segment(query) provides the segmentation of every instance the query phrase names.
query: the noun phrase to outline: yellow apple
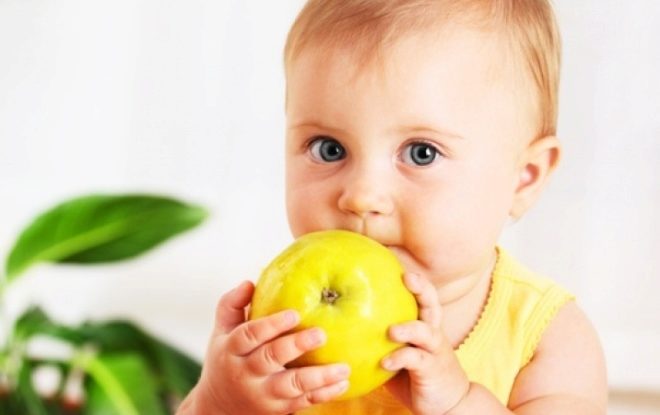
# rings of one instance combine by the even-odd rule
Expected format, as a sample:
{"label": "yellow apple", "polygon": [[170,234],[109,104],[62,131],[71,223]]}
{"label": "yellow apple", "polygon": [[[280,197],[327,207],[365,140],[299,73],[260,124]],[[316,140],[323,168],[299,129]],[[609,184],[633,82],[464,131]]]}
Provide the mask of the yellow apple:
{"label": "yellow apple", "polygon": [[339,230],[312,232],[300,237],[271,262],[263,271],[256,285],[250,312],[250,320],[288,309],[298,310],[302,320],[295,331],[313,327],[321,327],[326,332],[327,342],[320,348],[306,353],[288,366],[295,367],[344,362],[351,366],[350,387],[339,399],[347,399],[365,394],[384,383],[395,374],[380,368],[380,361],[387,355],[403,345],[390,341],[386,332],[391,325],[417,319],[418,310],[415,298],[404,285],[402,277],[403,269],[396,257],[389,249],[377,242],[360,234]]}

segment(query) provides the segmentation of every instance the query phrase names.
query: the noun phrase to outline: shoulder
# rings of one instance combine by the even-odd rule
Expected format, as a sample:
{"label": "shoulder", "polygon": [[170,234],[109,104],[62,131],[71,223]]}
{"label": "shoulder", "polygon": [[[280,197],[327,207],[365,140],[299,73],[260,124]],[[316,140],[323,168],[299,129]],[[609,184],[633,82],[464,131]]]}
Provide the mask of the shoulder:
{"label": "shoulder", "polygon": [[571,406],[580,403],[596,408],[605,408],[607,401],[607,386],[604,355],[595,329],[585,314],[573,300],[563,305],[548,325],[542,336],[531,360],[520,372],[516,379],[509,402],[511,408],[531,405],[540,410],[540,405],[549,400],[559,400],[568,401]]}
{"label": "shoulder", "polygon": [[495,293],[502,302],[501,307],[507,307],[507,318],[512,324],[522,345],[521,366],[526,365],[534,355],[543,334],[562,307],[576,298],[571,293],[550,279],[533,272],[517,261],[505,251],[500,248],[498,263],[493,274],[493,284]]}
{"label": "shoulder", "polygon": [[569,293],[564,290],[553,280],[537,273],[531,270],[520,262],[503,248],[497,247],[498,259],[493,274],[494,279],[499,280],[514,287],[518,290],[524,291],[528,294],[540,296],[546,295],[549,291],[561,289],[567,294]]}

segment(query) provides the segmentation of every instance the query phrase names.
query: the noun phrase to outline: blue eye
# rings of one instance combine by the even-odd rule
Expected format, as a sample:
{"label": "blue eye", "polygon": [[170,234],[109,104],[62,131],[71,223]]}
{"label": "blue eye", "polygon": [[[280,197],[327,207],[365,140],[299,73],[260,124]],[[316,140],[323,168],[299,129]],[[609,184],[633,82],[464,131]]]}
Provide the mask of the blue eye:
{"label": "blue eye", "polygon": [[410,164],[418,166],[427,166],[434,162],[440,153],[436,148],[429,144],[421,142],[409,144],[404,150],[403,157],[403,160],[406,164]]}
{"label": "blue eye", "polygon": [[335,139],[328,137],[317,137],[310,145],[310,152],[315,159],[325,162],[334,162],[345,158],[346,152],[342,145]]}

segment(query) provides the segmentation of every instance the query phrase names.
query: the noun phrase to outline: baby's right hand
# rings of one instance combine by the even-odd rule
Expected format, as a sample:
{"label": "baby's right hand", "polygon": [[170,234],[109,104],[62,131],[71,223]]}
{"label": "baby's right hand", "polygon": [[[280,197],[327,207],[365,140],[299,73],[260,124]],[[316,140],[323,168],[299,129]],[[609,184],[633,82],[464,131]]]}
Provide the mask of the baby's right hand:
{"label": "baby's right hand", "polygon": [[285,365],[305,353],[321,346],[326,339],[322,330],[316,328],[285,334],[299,323],[299,315],[294,311],[284,311],[259,319],[246,322],[246,308],[250,302],[254,291],[254,285],[246,281],[221,298],[216,311],[216,322],[205,361],[200,381],[194,390],[195,413],[232,415],[289,414],[314,404],[328,401],[344,392],[348,386],[349,367],[344,364],[338,364],[287,369]]}

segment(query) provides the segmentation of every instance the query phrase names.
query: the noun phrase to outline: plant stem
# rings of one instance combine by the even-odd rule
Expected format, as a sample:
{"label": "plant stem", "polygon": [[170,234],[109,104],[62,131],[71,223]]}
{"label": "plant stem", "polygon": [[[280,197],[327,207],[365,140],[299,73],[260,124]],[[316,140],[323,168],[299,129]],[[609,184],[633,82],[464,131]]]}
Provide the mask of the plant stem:
{"label": "plant stem", "polygon": [[19,340],[11,339],[7,344],[6,348],[2,350],[2,359],[0,369],[0,388],[12,389],[16,386],[17,378],[25,357],[25,343]]}

